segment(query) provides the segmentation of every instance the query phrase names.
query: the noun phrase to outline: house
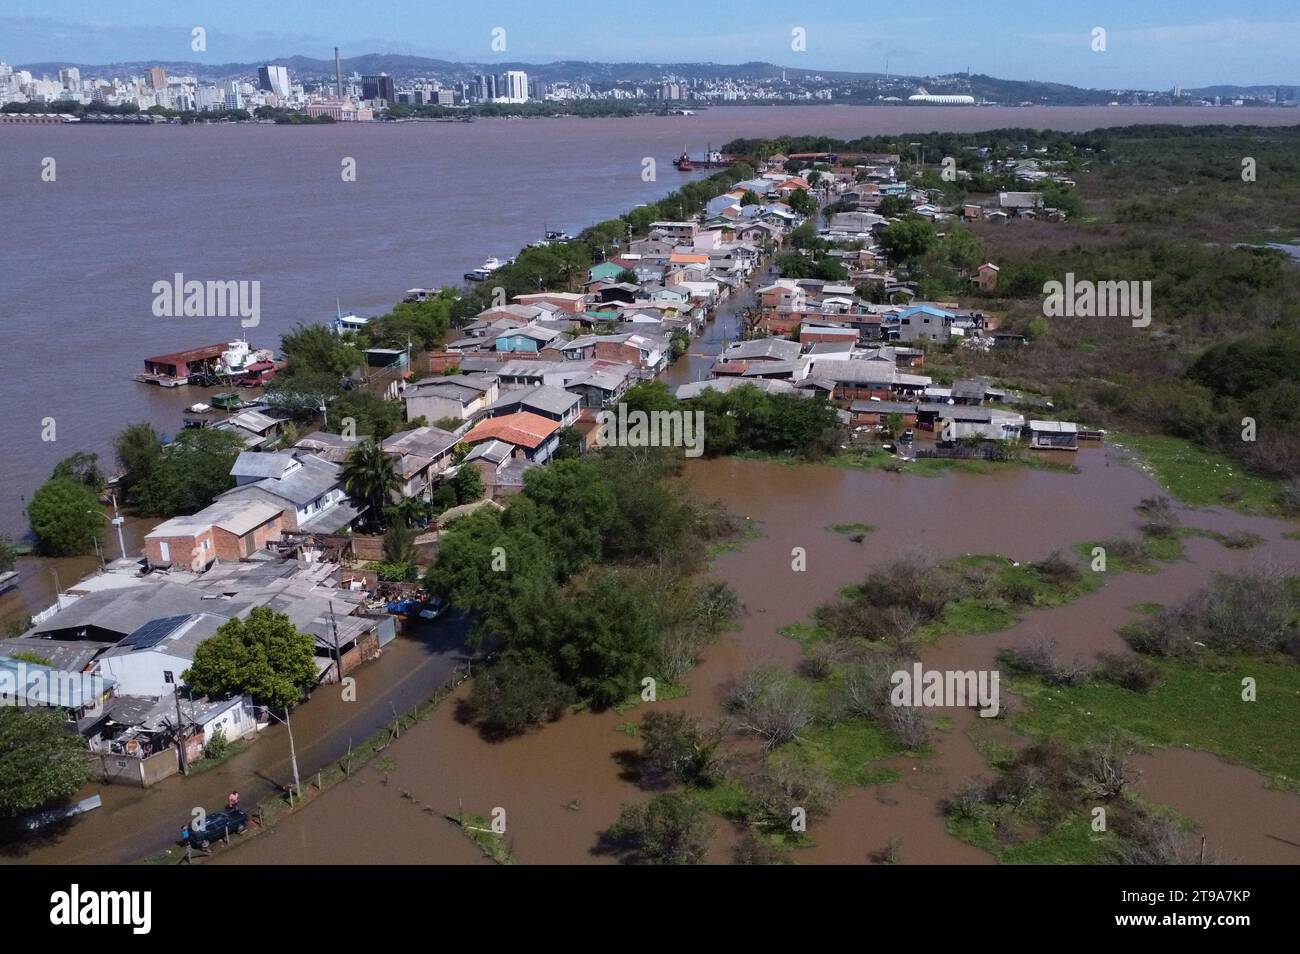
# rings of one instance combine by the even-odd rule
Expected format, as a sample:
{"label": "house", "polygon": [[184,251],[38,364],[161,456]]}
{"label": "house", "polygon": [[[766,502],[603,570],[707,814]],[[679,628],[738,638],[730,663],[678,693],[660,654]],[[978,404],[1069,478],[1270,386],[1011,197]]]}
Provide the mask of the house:
{"label": "house", "polygon": [[228,418],[213,425],[213,429],[230,430],[240,435],[248,449],[262,447],[272,442],[281,431],[282,421],[271,417],[254,408],[244,408]]}
{"label": "house", "polygon": [[494,376],[483,374],[463,374],[422,379],[410,385],[401,392],[408,421],[421,417],[432,422],[448,419],[469,420],[484,410],[499,394],[498,382]]}
{"label": "house", "polygon": [[922,403],[917,406],[917,424],[921,429],[934,430],[941,441],[950,442],[971,437],[1001,441],[1014,440],[1020,437],[1025,424],[1024,415],[992,408],[942,404]]}
{"label": "house", "polygon": [[282,510],[282,530],[331,533],[351,524],[364,510],[351,503],[342,487],[342,473],[340,465],[320,459],[297,448],[273,453],[242,452],[231,471],[237,486],[218,497],[218,501],[237,500],[268,503]]}
{"label": "house", "polygon": [[546,292],[515,295],[513,301],[519,305],[534,306],[548,309],[555,313],[579,314],[584,310],[586,303],[586,295],[579,293]]}
{"label": "house", "polygon": [[324,431],[315,431],[299,439],[294,446],[322,459],[339,464],[343,463],[354,448],[364,440],[356,436],[349,437]]}
{"label": "house", "polygon": [[1042,449],[1069,450],[1078,450],[1078,426],[1073,422],[1029,420],[1030,447]]}
{"label": "house", "polygon": [[649,224],[649,232],[652,237],[659,237],[675,245],[689,245],[693,242],[699,226],[693,221],[656,221]]}
{"label": "house", "polygon": [[769,337],[747,341],[734,342],[720,353],[713,367],[713,374],[743,374],[751,363],[771,361],[790,362],[794,361],[800,356],[801,350],[800,344],[783,338]]}
{"label": "house", "polygon": [[555,421],[563,428],[575,423],[580,413],[581,401],[577,395],[565,389],[542,385],[524,390],[509,390],[487,408],[489,418],[525,411]]}
{"label": "house", "polygon": [[493,342],[493,350],[499,352],[538,353],[550,342],[559,336],[560,332],[537,325],[529,325],[519,328],[510,330],[496,337]]}
{"label": "house", "polygon": [[478,443],[460,463],[458,467],[471,467],[478,471],[483,481],[487,499],[494,500],[516,493],[523,489],[525,472],[536,465],[524,457],[516,456],[517,447],[502,440],[490,439]]}
{"label": "house", "polygon": [[591,267],[588,272],[588,282],[617,282],[625,269],[622,265],[612,261],[605,261]]}
{"label": "house", "polygon": [[181,674],[191,666],[198,646],[216,633],[231,617],[213,612],[192,612],[151,619],[130,633],[117,644],[98,657],[95,665],[101,674],[115,681],[117,692],[123,695],[156,697],[171,696],[182,681]]}
{"label": "house", "polygon": [[559,443],[560,423],[524,410],[487,419],[477,425],[465,435],[464,440],[472,446],[488,440],[497,440],[515,447],[515,455],[536,463],[545,463],[553,454]]}
{"label": "house", "polygon": [[916,426],[917,416],[917,408],[915,404],[910,403],[875,400],[859,400],[851,403],[849,408],[852,426],[865,426],[874,427],[886,425],[890,415],[899,414],[902,418],[904,427],[911,428]]}
{"label": "house", "polygon": [[929,305],[916,305],[904,309],[899,313],[897,326],[887,332],[892,340],[913,341],[925,339],[941,342],[947,342],[953,333],[953,324],[956,316],[951,312]]}
{"label": "house", "polygon": [[988,382],[980,379],[960,379],[953,382],[950,395],[953,402],[960,405],[982,405],[988,397]]}
{"label": "house", "polygon": [[854,328],[848,328],[805,324],[800,327],[799,343],[804,346],[825,343],[841,344],[846,343],[851,344],[856,343],[859,337],[859,331]]}
{"label": "house", "polygon": [[1021,215],[1027,212],[1043,209],[1045,204],[1043,193],[1039,192],[998,192],[998,208],[1012,214]]}
{"label": "house", "polygon": [[402,483],[400,494],[406,498],[428,498],[435,478],[451,466],[453,459],[453,450],[459,440],[456,434],[433,426],[423,426],[394,434],[383,440],[381,447],[386,454],[395,458],[395,471]]}
{"label": "house", "polygon": [[1000,269],[997,265],[985,262],[978,267],[976,276],[972,276],[972,282],[980,291],[994,291],[996,288]]}
{"label": "house", "polygon": [[223,497],[192,515],[174,517],[158,525],[145,536],[145,557],[151,567],[167,569],[174,567],[200,573],[216,560],[231,562],[247,559],[270,543],[278,541],[285,527],[284,508],[269,502]]}

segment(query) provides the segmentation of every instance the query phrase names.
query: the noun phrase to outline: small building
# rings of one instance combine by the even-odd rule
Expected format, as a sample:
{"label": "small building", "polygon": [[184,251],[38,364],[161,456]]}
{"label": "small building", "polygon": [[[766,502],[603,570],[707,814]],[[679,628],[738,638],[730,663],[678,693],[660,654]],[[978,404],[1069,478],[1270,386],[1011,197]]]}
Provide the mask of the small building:
{"label": "small building", "polygon": [[472,446],[493,439],[515,447],[513,455],[540,464],[550,459],[559,443],[560,423],[524,410],[487,419],[481,422],[465,435],[464,440]]}
{"label": "small building", "polygon": [[850,403],[851,425],[855,427],[863,426],[874,427],[885,425],[891,414],[901,414],[904,428],[912,428],[916,426],[917,416],[917,405],[910,403],[867,400],[861,400]]}
{"label": "small building", "polygon": [[1030,436],[1030,446],[1039,449],[1067,450],[1074,451],[1078,449],[1078,425],[1072,422],[1032,420],[1027,423]]}

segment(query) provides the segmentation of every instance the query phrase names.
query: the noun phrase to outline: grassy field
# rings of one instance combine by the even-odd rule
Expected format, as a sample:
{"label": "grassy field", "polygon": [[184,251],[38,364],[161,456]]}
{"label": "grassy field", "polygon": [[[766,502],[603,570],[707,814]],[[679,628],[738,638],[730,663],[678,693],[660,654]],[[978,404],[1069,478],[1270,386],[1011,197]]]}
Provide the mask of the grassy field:
{"label": "grassy field", "polygon": [[[1013,676],[1008,687],[1028,701],[1027,710],[1012,715],[1012,726],[1031,735],[1060,737],[1077,744],[1102,738],[1110,729],[1122,730],[1153,746],[1185,746],[1204,750],[1260,771],[1278,787],[1300,792],[1300,668],[1290,661],[1239,656],[1218,660],[1214,666],[1151,657],[1164,681],[1149,693],[1138,693],[1100,682],[1069,688],[1052,687],[1033,677]],[[1255,678],[1258,695],[1256,702],[1242,702],[1242,678]]]}
{"label": "grassy field", "polygon": [[821,768],[836,784],[864,786],[893,781],[899,777],[895,769],[872,764],[905,752],[887,729],[875,722],[853,720],[831,725],[818,724],[803,731],[798,739],[775,750],[768,758],[776,760],[789,760],[795,766]]}
{"label": "grassy field", "polygon": [[1246,513],[1275,513],[1280,486],[1277,481],[1246,473],[1242,467],[1227,456],[1210,451],[1181,438],[1161,435],[1112,434],[1108,435],[1109,442],[1141,455],[1140,467],[1183,503],[1196,507],[1228,506]]}

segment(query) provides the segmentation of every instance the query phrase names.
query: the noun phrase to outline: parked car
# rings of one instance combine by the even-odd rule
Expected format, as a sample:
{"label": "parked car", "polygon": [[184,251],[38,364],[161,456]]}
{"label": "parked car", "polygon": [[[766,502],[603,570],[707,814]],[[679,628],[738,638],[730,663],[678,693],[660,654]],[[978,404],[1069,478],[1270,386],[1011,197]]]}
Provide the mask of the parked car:
{"label": "parked car", "polygon": [[446,601],[439,597],[435,596],[430,598],[426,605],[418,611],[418,617],[427,620],[434,620],[444,613],[448,605]]}
{"label": "parked car", "polygon": [[909,428],[903,431],[901,438],[901,442],[904,444],[912,444],[914,439],[913,430]]}
{"label": "parked car", "polygon": [[220,839],[231,833],[239,834],[247,830],[248,814],[239,808],[227,809],[207,812],[204,827],[197,827],[192,822],[189,827],[191,843],[203,850],[211,841]]}

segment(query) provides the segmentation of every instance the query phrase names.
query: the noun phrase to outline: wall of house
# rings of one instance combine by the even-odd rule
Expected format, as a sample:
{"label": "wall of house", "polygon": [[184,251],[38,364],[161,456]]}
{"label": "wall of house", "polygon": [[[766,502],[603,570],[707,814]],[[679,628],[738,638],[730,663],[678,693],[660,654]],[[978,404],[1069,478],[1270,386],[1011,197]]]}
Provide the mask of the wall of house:
{"label": "wall of house", "polygon": [[167,777],[178,773],[180,769],[177,751],[173,746],[143,759],[111,753],[87,753],[92,773],[106,783],[127,785],[141,788],[148,787]]}
{"label": "wall of house", "polygon": [[215,526],[211,532],[217,559],[228,562],[237,562],[250,556],[270,543],[280,539],[282,524],[281,515],[277,516],[242,535],[234,534]]}
{"label": "wall of house", "polygon": [[232,741],[256,732],[256,720],[250,697],[244,696],[238,704],[229,708],[213,719],[202,726],[202,740],[205,745],[220,730],[226,739]]}
{"label": "wall of house", "polygon": [[145,541],[145,553],[150,564],[156,566],[170,564],[179,569],[193,569],[196,556],[200,557],[199,564],[202,568],[217,558],[213,534],[213,528],[209,527],[202,533],[190,535],[147,537]]}
{"label": "wall of house", "polygon": [[[191,665],[192,660],[165,652],[159,649],[153,649],[101,657],[98,663],[102,675],[116,681],[115,692],[124,695],[153,696],[171,695],[183,672]],[[173,683],[168,683],[164,676],[165,670],[172,673]]]}

